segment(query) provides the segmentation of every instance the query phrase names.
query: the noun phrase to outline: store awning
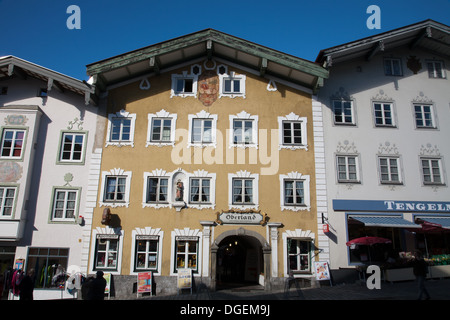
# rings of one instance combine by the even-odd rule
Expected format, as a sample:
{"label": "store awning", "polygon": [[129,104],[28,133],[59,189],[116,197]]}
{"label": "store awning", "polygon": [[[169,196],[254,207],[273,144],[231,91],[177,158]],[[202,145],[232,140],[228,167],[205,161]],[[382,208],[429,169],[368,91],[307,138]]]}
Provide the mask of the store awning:
{"label": "store awning", "polygon": [[395,216],[363,215],[350,215],[349,218],[356,220],[362,223],[368,227],[385,227],[406,228],[421,228],[421,226],[407,220],[400,216]]}
{"label": "store awning", "polygon": [[438,227],[445,229],[450,229],[450,217],[431,217],[421,216],[416,218],[419,222],[423,221],[428,224],[433,226]]}

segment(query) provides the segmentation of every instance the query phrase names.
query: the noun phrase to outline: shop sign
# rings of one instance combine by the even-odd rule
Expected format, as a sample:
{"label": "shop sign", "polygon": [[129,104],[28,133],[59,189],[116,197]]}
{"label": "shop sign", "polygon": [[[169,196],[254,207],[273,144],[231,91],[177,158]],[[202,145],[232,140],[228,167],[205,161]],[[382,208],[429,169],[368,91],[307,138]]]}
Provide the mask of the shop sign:
{"label": "shop sign", "polygon": [[246,211],[222,211],[221,213],[217,213],[217,218],[216,222],[219,224],[235,224],[258,225],[264,225],[268,219],[267,214],[263,214],[259,211],[248,210]]}
{"label": "shop sign", "polygon": [[450,202],[434,201],[414,201],[392,200],[343,200],[333,199],[333,209],[336,211],[362,211],[395,212],[422,212],[445,213],[450,213]]}

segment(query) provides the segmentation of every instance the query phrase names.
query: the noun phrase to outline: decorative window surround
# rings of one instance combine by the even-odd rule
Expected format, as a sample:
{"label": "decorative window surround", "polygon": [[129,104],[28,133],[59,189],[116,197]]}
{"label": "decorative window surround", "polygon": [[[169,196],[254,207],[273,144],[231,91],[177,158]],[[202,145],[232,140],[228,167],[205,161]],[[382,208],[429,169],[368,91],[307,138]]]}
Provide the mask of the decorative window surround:
{"label": "decorative window surround", "polygon": [[[130,146],[134,147],[134,136],[135,128],[136,114],[132,114],[122,109],[118,112],[114,114],[109,114],[108,117],[108,126],[107,131],[106,142],[105,147],[112,145],[120,147],[125,146]],[[114,118],[128,118],[131,120],[130,129],[130,135],[129,140],[125,141],[115,141],[111,139],[112,126],[112,122]]]}
{"label": "decorative window surround", "polygon": [[27,134],[28,128],[4,127],[1,133],[0,155],[0,159],[6,159],[23,160],[27,138]]}
{"label": "decorative window surround", "polygon": [[[303,149],[308,151],[307,136],[307,117],[301,117],[292,112],[285,116],[281,116],[276,119],[278,119],[279,135],[279,150],[284,149],[288,149],[292,150]],[[284,140],[284,136],[283,123],[284,121],[289,122],[299,122],[301,125],[301,136],[302,144],[285,144],[283,138]]]}
{"label": "decorative window surround", "polygon": [[[172,83],[171,94],[170,98],[175,97],[183,97],[181,98],[190,97],[197,97],[198,77],[201,73],[201,65],[196,64],[191,67],[191,73],[186,72],[188,71],[183,71],[182,74],[172,74]],[[179,80],[189,80],[189,85],[185,82],[183,82],[183,89],[179,90],[178,86]],[[191,89],[189,91],[185,91],[187,86]]]}
{"label": "decorative window surround", "polygon": [[[294,230],[287,230],[282,233],[283,245],[283,261],[284,261],[283,265],[284,277],[289,277],[289,271],[287,262],[289,261],[288,256],[288,239],[296,239],[306,241],[311,241],[311,244],[314,243],[315,238],[315,234],[309,230],[296,229]],[[301,277],[302,275],[309,276],[311,274],[294,274],[294,277]],[[314,245],[311,245],[310,248],[312,257],[314,254]]]}
{"label": "decorative window surround", "polygon": [[135,228],[132,232],[132,246],[131,248],[132,258],[130,261],[130,275],[137,275],[140,271],[135,271],[136,251],[136,238],[139,236],[147,236],[147,237],[151,236],[158,237],[158,260],[157,265],[158,267],[157,272],[153,271],[153,275],[161,276],[162,263],[163,243],[164,231],[159,228],[146,227],[144,228]]}
{"label": "decorative window surround", "polygon": [[[310,211],[311,207],[310,202],[310,175],[304,175],[295,171],[294,171],[284,175],[279,175],[280,183],[280,206],[282,211],[287,210],[296,211],[294,212],[301,211]],[[303,195],[304,199],[304,203],[300,205],[294,204],[296,205],[291,205],[285,204],[285,192],[284,181],[287,180],[296,180],[303,181],[303,187],[304,193]]]}
{"label": "decorative window surround", "polygon": [[[244,75],[236,74],[233,70],[228,75],[228,67],[224,65],[219,65],[217,68],[217,73],[219,76],[219,98],[224,97],[228,97],[232,98],[239,97],[246,98],[246,90],[245,86],[246,76]],[[232,81],[229,84],[231,87],[227,89],[228,85],[225,84],[226,81]],[[235,82],[238,83],[239,88],[237,89],[235,86]]]}
{"label": "decorative window surround", "polygon": [[[79,216],[79,206],[81,194],[81,187],[62,186],[64,187],[53,187],[51,203],[50,210],[49,223],[76,223]],[[57,208],[62,211],[62,217],[58,218],[55,217],[56,205],[57,202],[63,202],[63,207]],[[67,219],[66,215],[69,210],[73,210],[73,217]],[[68,193],[75,193],[75,199],[69,199]],[[64,198],[57,199],[57,193],[64,193]],[[69,201],[73,203],[73,209],[68,205]]]}
{"label": "decorative window surround", "polygon": [[[177,118],[177,114],[170,113],[163,109],[158,112],[154,114],[148,114],[148,125],[147,136],[146,147],[151,145],[160,147],[165,146],[174,146],[175,142],[176,122]],[[153,118],[169,119],[171,120],[170,141],[152,141],[152,132]]]}
{"label": "decorative window surround", "polygon": [[[162,169],[156,169],[151,172],[144,172],[143,198],[142,207],[144,208],[148,207],[157,209],[162,208],[172,208],[174,201],[174,186],[176,182],[174,177],[178,174],[180,174],[186,178],[182,180],[184,187],[184,201],[189,208],[199,209],[200,210],[208,208],[213,209],[215,208],[215,196],[216,174],[202,169],[201,170],[197,170],[192,173],[187,172],[181,169],[177,169],[171,172],[167,172]],[[148,185],[147,181],[149,177],[163,177],[168,179],[168,191],[167,196],[168,200],[167,203],[154,203],[146,202],[148,190]],[[203,179],[202,178],[210,179],[210,202],[206,203],[197,202],[193,203],[190,202],[191,182],[193,178]]]}
{"label": "decorative window surround", "polygon": [[[91,239],[90,254],[89,273],[93,274],[97,270],[102,270],[106,272],[110,273],[114,275],[120,275],[121,273],[122,256],[123,248],[123,243],[124,231],[120,228],[101,227],[97,227],[93,229]],[[95,268],[96,248],[97,239],[97,235],[118,236],[117,257],[117,263],[116,268],[112,269],[99,269]]]}
{"label": "decorative window surround", "polygon": [[193,239],[190,241],[197,241],[198,248],[197,255],[197,269],[192,272],[194,276],[202,276],[202,263],[201,259],[203,255],[202,252],[203,243],[202,239],[203,233],[198,229],[183,228],[185,229],[174,229],[174,231],[171,231],[171,248],[170,271],[170,276],[176,276],[177,272],[175,271],[176,267],[176,247],[175,249],[177,239],[183,238],[188,239]]}
{"label": "decorative window surround", "polygon": [[[229,115],[230,130],[229,131],[230,136],[229,137],[229,148],[233,148],[233,147],[246,149],[247,148],[253,148],[258,149],[258,119],[259,119],[258,115],[253,115],[253,116],[245,111],[241,111],[241,112],[235,115]],[[244,121],[248,120],[252,121],[252,141],[248,144],[240,142],[234,143],[234,120],[240,120]],[[246,128],[242,127],[242,138],[245,134],[245,129]]]}
{"label": "decorative window surround", "polygon": [[[212,147],[216,148],[217,146],[216,132],[217,128],[217,123],[218,115],[209,113],[203,110],[198,113],[194,115],[189,113],[188,118],[189,122],[188,141],[187,148],[194,147]],[[211,142],[193,142],[193,125],[194,119],[206,119],[212,121],[211,134]]]}
{"label": "decorative window surround", "polygon": [[[129,207],[130,190],[132,171],[125,171],[119,168],[115,168],[108,171],[103,171],[101,174],[102,183],[101,184],[100,196],[99,207],[104,206],[116,208],[117,207]],[[105,201],[106,182],[108,176],[124,176],[126,179],[125,193],[124,197],[125,197],[124,201]]]}
{"label": "decorative window surround", "polygon": [[[251,209],[258,209],[259,205],[259,187],[258,189],[259,181],[259,174],[252,174],[246,170],[242,170],[235,173],[229,173],[228,176],[228,203],[229,209],[238,209],[242,210]],[[253,203],[249,204],[233,204],[233,178],[242,179],[246,178],[248,179],[252,179],[253,183],[252,187]]]}
{"label": "decorative window surround", "polygon": [[[56,164],[82,165],[84,165],[85,161],[86,148],[88,135],[88,131],[70,131],[62,130],[61,134]],[[77,150],[77,145],[79,146],[81,143],[81,150]],[[67,147],[71,148],[69,151]],[[68,137],[72,136],[71,139]],[[68,138],[66,142],[66,137]],[[80,143],[80,139],[82,140]]]}

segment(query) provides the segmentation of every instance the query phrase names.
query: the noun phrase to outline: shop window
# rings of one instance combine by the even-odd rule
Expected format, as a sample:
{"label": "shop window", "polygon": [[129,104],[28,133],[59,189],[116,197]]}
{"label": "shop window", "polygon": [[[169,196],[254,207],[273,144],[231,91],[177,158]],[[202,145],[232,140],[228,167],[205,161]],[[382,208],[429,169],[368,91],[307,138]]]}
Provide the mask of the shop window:
{"label": "shop window", "polygon": [[11,217],[13,216],[13,212],[14,208],[16,191],[17,189],[16,187],[4,186],[0,186],[0,217],[4,218]]}
{"label": "shop window", "polygon": [[1,143],[1,158],[10,159],[20,159],[22,156],[25,138],[25,130],[17,129],[4,129],[3,131]]}
{"label": "shop window", "polygon": [[98,234],[96,238],[95,253],[95,264],[94,266],[95,270],[117,270],[118,262],[118,255],[119,235],[110,235]]}
{"label": "shop window", "polygon": [[175,246],[176,263],[175,272],[179,269],[188,268],[194,270],[192,271],[197,271],[198,267],[198,252],[199,250],[198,237],[176,237]]}
{"label": "shop window", "polygon": [[78,133],[70,132],[63,132],[62,134],[60,147],[59,160],[60,163],[82,163],[84,160],[85,141],[86,135],[85,133],[77,132]]}
{"label": "shop window", "polygon": [[295,239],[289,238],[287,242],[288,259],[289,271],[296,273],[311,273],[311,241],[309,240]]}
{"label": "shop window", "polygon": [[157,272],[159,267],[158,265],[159,257],[159,236],[137,235],[135,242],[135,261],[134,270],[135,272],[144,271],[153,271]]}
{"label": "shop window", "polygon": [[65,248],[34,248],[32,247],[28,249],[27,270],[35,269],[35,288],[49,288],[60,289],[60,285],[65,285],[66,279],[66,272],[68,265],[69,249]]}

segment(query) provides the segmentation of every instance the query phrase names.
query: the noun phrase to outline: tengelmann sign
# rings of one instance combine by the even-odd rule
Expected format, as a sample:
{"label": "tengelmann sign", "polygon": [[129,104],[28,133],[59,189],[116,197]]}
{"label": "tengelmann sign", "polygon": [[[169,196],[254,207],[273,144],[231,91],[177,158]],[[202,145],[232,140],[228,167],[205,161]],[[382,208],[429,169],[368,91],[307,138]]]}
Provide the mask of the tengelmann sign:
{"label": "tengelmann sign", "polygon": [[243,224],[258,225],[262,225],[266,223],[268,218],[266,214],[264,215],[259,212],[261,211],[229,211],[217,213],[217,218],[216,222],[219,224]]}

